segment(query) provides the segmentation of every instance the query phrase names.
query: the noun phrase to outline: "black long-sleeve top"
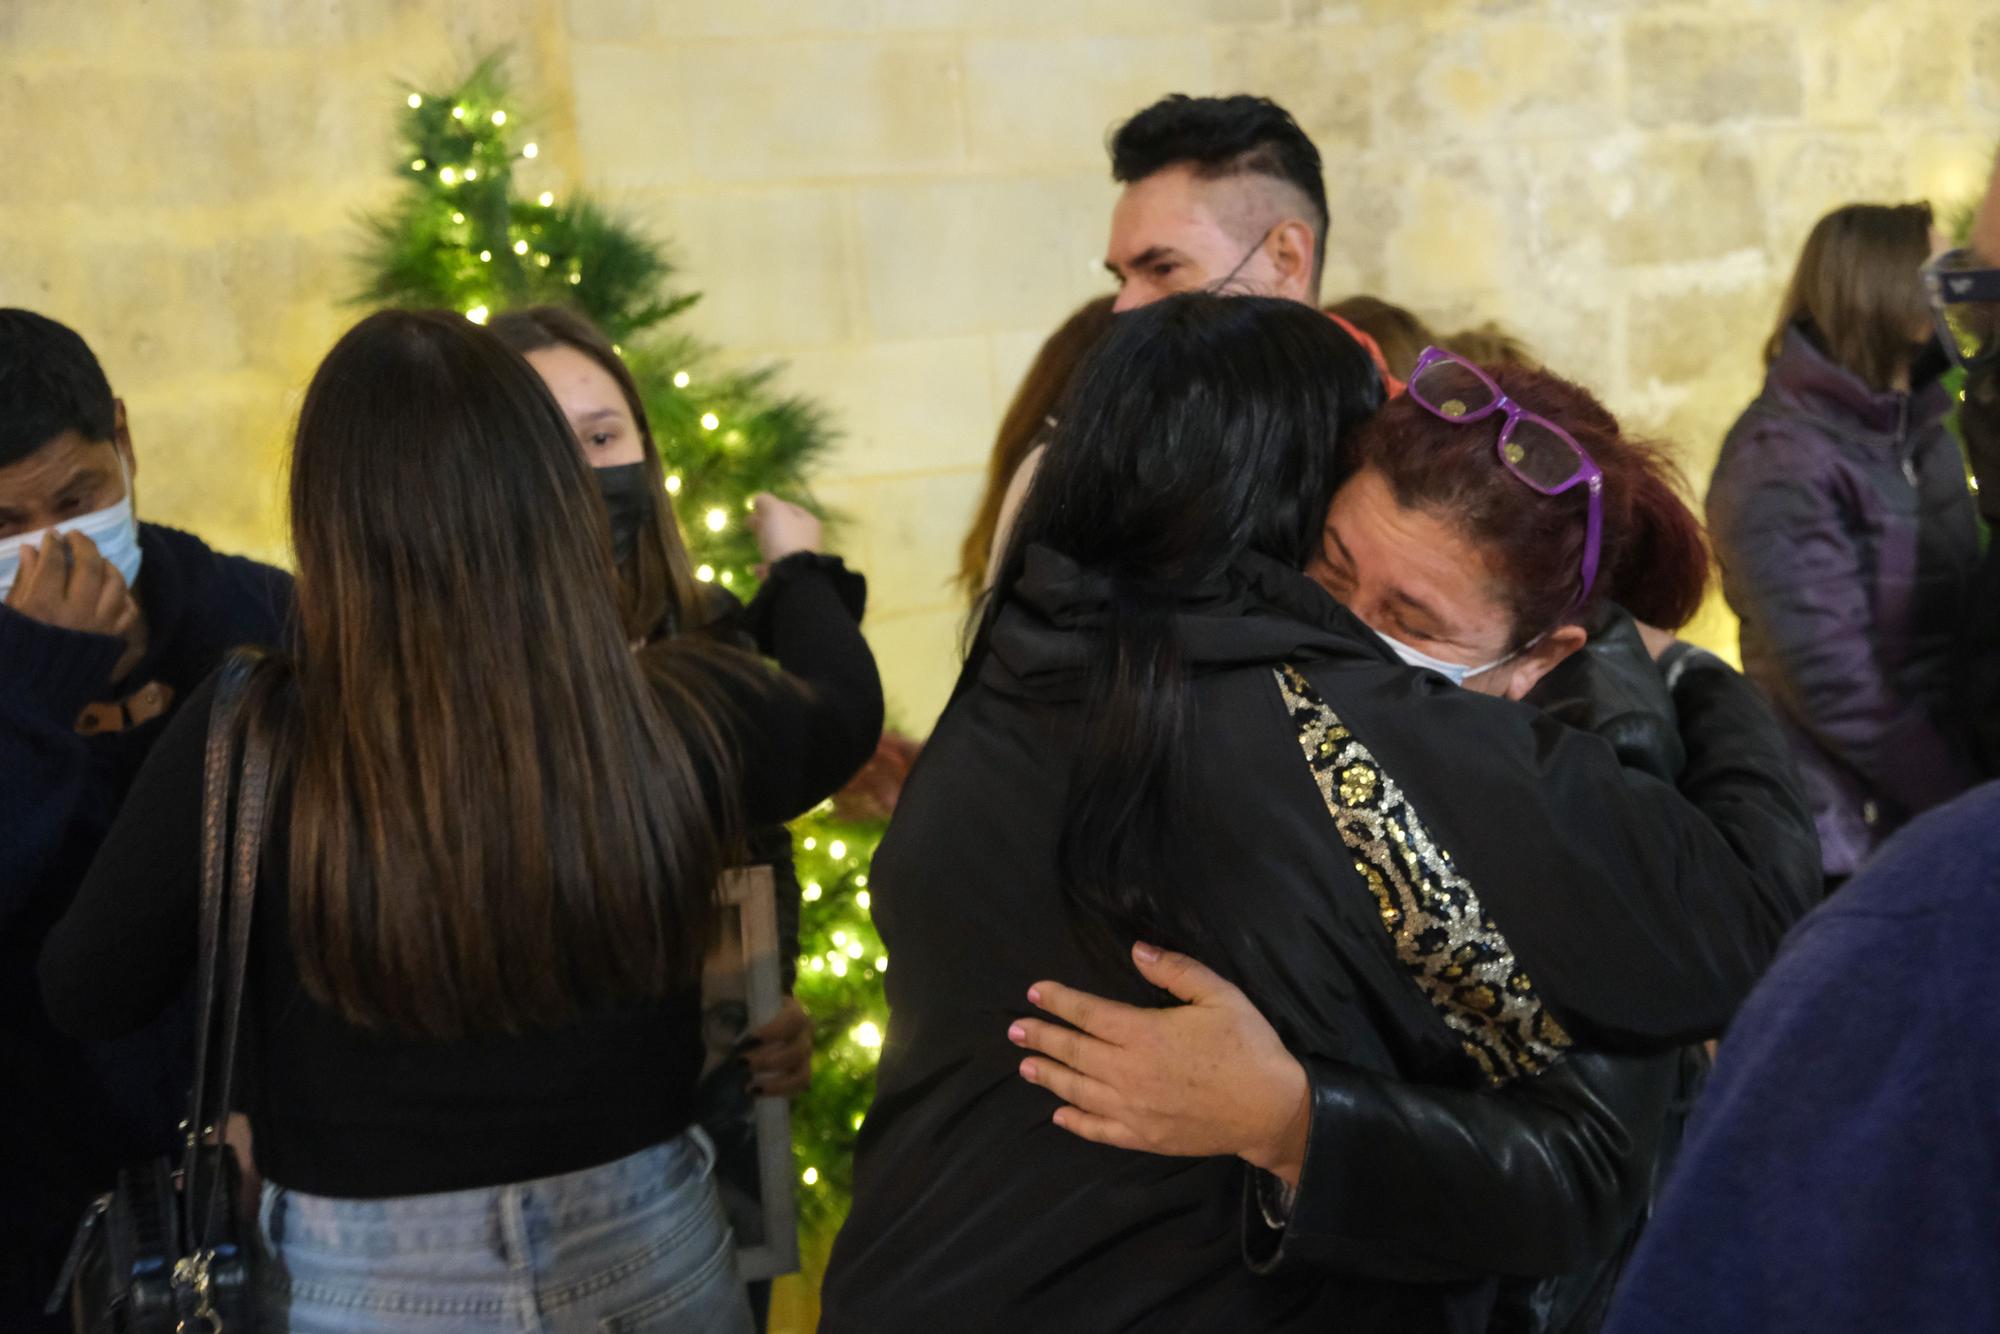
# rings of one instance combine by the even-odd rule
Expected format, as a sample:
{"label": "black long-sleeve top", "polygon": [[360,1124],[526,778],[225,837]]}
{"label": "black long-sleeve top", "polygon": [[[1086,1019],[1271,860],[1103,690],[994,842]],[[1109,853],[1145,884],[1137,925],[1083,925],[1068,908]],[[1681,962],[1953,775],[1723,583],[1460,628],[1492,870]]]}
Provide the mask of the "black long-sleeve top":
{"label": "black long-sleeve top", "polygon": [[[304,993],[289,937],[285,793],[276,801],[259,884],[246,1012],[248,1095],[260,1164],[268,1178],[294,1189],[338,1197],[388,1197],[517,1182],[605,1163],[672,1137],[689,1125],[702,1052],[695,990],[598,1013],[549,1031],[448,1040],[360,1029]],[[215,687],[211,681],[193,697],[150,755],[69,911],[51,935],[40,965],[45,1002],[58,1024],[81,1036],[111,1036],[144,1024],[184,985],[195,959],[203,753]],[[788,679],[732,686],[744,819],[753,824],[792,817],[838,788],[871,754],[882,725],[882,697],[874,660],[839,592],[837,563],[809,555],[782,562],[773,570],[768,643]]]}

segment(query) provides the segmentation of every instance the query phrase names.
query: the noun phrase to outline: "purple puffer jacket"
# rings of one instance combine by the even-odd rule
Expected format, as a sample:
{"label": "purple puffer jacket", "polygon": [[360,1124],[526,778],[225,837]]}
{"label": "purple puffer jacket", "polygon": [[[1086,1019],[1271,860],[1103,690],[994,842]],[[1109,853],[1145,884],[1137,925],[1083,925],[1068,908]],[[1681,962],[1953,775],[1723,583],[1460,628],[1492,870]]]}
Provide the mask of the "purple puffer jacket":
{"label": "purple puffer jacket", "polygon": [[1744,670],[1771,698],[1786,728],[1812,801],[1827,876],[1848,876],[1896,826],[1968,788],[1976,777],[1946,725],[1956,622],[1980,542],[1962,455],[1945,422],[1951,400],[1934,377],[1909,394],[1877,391],[1830,359],[1800,327],[1792,328],[1760,394],[1727,435],[1707,498],[1708,519],[1728,602],[1740,619]]}

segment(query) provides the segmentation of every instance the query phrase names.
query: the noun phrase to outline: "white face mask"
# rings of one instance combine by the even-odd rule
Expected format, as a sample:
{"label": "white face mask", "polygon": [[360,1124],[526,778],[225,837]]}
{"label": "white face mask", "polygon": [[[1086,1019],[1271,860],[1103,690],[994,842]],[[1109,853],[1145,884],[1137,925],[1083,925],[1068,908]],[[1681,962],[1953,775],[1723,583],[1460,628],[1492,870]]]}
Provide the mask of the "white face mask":
{"label": "white face mask", "polygon": [[1463,687],[1468,679],[1504,665],[1528,650],[1537,640],[1484,664],[1471,666],[1449,662],[1433,657],[1378,630],[1372,631],[1398,658],[1411,667],[1433,671],[1449,680],[1455,686]]}
{"label": "white face mask", "polygon": [[109,507],[59,523],[53,528],[0,540],[0,601],[9,594],[18,576],[23,548],[31,546],[40,547],[52,533],[78,533],[90,538],[105,559],[119,571],[129,591],[135,587],[142,561],[137,524],[133,509],[129,471],[125,470],[121,459],[121,471],[124,475],[125,491],[123,498]]}

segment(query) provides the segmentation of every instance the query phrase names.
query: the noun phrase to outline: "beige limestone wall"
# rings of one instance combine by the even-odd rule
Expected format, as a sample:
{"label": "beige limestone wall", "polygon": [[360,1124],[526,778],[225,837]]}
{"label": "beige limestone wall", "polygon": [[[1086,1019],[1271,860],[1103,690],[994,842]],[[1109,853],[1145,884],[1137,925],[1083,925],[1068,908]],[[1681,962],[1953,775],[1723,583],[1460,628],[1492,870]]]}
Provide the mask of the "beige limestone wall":
{"label": "beige limestone wall", "polygon": [[282,555],[275,462],[300,386],[345,319],[353,213],[386,197],[397,79],[448,76],[469,53],[505,40],[540,108],[551,184],[588,183],[675,239],[688,283],[710,294],[690,318],[739,359],[790,361],[787,382],[834,407],[847,432],[822,496],[854,517],[846,544],[875,580],[870,631],[903,724],[924,731],[950,685],[961,608],[947,584],[997,414],[1040,338],[1076,304],[1106,288],[1098,266],[1112,194],[1101,145],[1111,124],[1162,92],[1263,91],[1290,105],[1323,147],[1334,214],[1326,295],[1376,291],[1446,325],[1497,316],[1635,423],[1680,442],[1697,477],[1758,377],[1757,349],[1791,258],[1814,216],[1850,198],[1970,199],[2000,137],[2000,11],[1952,0],[479,0],[0,0],[0,298],[65,316],[91,337],[131,405],[143,453],[142,506],[243,550]]}
{"label": "beige limestone wall", "polygon": [[871,629],[901,718],[920,731],[948,689],[962,608],[947,585],[995,420],[1039,339],[1077,303],[1107,288],[1099,266],[1111,198],[1102,141],[1116,120],[1165,91],[1268,93],[1291,107],[1323,148],[1334,217],[1325,294],[1371,291],[1410,305],[1443,327],[1498,317],[1636,424],[1677,441],[1699,483],[1727,424],[1758,385],[1758,351],[1791,259],[1814,217],[1848,199],[1927,197],[1950,206],[1975,196],[2000,134],[2000,14],[1941,0],[1718,0],[1714,3],[1563,0],[887,0],[715,4],[569,0],[567,8],[579,137],[590,177],[666,224],[712,297],[696,314],[711,335],[746,355],[787,357],[793,380],[839,408],[849,433],[826,495],[858,518],[851,542],[876,581]]}
{"label": "beige limestone wall", "polygon": [[455,77],[471,53],[508,43],[523,77],[556,94],[547,140],[571,145],[560,0],[481,0],[476,6],[389,0],[0,0],[0,304],[30,306],[74,325],[93,346],[127,405],[139,459],[138,502],[145,517],[194,528],[221,546],[283,562],[281,447],[312,368],[356,311],[344,302],[358,284],[349,258],[356,243],[355,214],[390,198],[399,81]]}

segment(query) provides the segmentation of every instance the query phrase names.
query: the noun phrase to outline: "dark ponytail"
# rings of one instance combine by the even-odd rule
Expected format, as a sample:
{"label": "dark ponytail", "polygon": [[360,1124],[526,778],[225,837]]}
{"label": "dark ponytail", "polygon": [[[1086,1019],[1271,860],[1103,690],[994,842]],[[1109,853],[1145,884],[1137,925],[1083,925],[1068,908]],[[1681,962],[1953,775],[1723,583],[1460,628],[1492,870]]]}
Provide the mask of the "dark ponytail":
{"label": "dark ponytail", "polygon": [[1079,372],[988,599],[969,657],[968,680],[978,670],[994,621],[1021,581],[1029,547],[1044,546],[1080,565],[1103,600],[1091,627],[1102,637],[1092,661],[1057,861],[1062,889],[1074,913],[1098,929],[1098,941],[1123,945],[1140,936],[1183,947],[1199,935],[1191,912],[1162,893],[1176,878],[1169,859],[1184,821],[1188,738],[1193,720],[1193,692],[1175,627],[1175,611],[1198,589],[1223,587],[1246,552],[1262,554],[1297,570],[1317,547],[1339,471],[1340,440],[1380,404],[1382,389],[1373,361],[1326,317],[1302,304],[1265,298],[1185,294],[1121,315]]}

